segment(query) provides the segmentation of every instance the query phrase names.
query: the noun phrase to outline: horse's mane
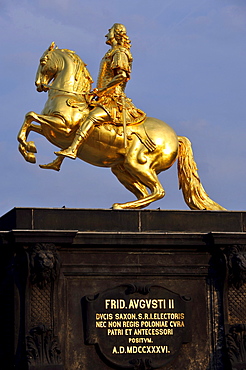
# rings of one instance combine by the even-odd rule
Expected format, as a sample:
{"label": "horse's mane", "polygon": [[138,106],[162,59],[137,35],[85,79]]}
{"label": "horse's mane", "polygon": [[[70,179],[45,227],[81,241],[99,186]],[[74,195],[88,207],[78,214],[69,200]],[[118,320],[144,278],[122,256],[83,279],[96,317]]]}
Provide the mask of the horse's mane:
{"label": "horse's mane", "polygon": [[74,89],[77,90],[78,88],[86,92],[89,92],[91,88],[91,84],[93,83],[93,80],[87,68],[86,69],[87,64],[85,64],[81,58],[73,51],[68,49],[59,49],[62,53],[66,53],[68,55],[75,65],[75,82]]}

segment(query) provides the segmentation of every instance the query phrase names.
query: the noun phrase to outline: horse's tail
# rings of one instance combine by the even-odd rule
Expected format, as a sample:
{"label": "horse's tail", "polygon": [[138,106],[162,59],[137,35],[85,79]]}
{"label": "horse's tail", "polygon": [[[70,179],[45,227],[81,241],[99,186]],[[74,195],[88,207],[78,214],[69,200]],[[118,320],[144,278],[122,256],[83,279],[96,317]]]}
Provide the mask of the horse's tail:
{"label": "horse's tail", "polygon": [[178,136],[179,145],[178,160],[178,168],[179,188],[182,189],[184,199],[189,208],[195,210],[227,210],[212,200],[205,191],[201,183],[197,170],[197,166],[194,160],[192,148],[191,143],[187,137]]}

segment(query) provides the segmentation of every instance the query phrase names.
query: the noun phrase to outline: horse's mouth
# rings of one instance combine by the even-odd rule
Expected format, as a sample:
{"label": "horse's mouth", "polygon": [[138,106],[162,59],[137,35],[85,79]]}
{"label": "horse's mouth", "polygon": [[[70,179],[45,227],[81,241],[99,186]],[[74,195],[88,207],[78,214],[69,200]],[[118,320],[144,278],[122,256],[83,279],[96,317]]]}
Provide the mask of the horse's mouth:
{"label": "horse's mouth", "polygon": [[47,92],[48,91],[48,87],[46,87],[42,84],[37,84],[39,85],[35,85],[37,86],[36,89],[38,92]]}

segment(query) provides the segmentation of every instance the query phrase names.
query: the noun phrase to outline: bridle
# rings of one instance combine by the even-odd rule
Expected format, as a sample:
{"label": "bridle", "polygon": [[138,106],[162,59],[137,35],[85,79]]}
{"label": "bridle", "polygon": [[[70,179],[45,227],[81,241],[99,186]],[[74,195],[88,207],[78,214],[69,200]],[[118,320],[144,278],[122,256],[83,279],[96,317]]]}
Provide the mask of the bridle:
{"label": "bridle", "polygon": [[81,95],[92,95],[92,93],[83,92],[79,93],[75,91],[69,91],[64,89],[56,88],[51,85],[45,84],[40,84],[46,88],[55,90],[64,92],[72,94]]}

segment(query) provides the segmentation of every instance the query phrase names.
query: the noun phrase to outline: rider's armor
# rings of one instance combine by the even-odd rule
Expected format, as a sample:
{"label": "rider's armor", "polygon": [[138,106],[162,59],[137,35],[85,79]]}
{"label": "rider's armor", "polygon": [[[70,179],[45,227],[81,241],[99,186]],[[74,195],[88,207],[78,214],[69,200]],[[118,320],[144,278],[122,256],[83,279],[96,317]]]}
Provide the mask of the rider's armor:
{"label": "rider's armor", "polygon": [[[127,81],[121,83],[108,89],[98,100],[93,103],[94,106],[101,106],[108,114],[112,119],[111,123],[118,125],[122,125],[123,118],[122,109],[123,111],[122,97],[123,95],[126,115],[126,124],[136,124],[144,120],[146,114],[141,110],[135,107],[130,98],[127,98],[124,92]],[[124,70],[130,80],[132,60],[132,56],[129,50],[123,47],[119,47],[116,49],[112,49],[107,52],[101,61],[97,84],[97,88],[100,89],[104,88],[115,78],[114,71],[116,69]]]}

